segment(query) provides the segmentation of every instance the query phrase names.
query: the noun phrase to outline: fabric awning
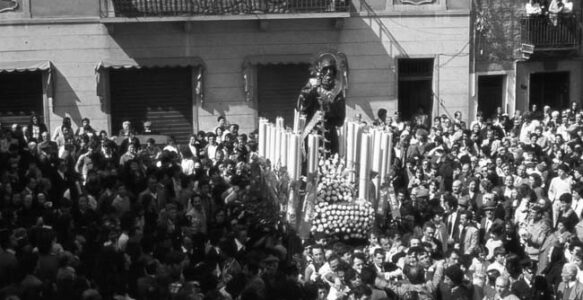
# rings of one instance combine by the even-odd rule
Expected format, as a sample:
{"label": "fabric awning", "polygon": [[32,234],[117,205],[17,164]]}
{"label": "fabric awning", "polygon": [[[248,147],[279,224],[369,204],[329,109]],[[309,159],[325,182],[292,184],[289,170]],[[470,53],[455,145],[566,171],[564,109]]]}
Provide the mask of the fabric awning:
{"label": "fabric awning", "polygon": [[288,54],[284,55],[267,55],[247,56],[244,60],[243,65],[263,65],[286,64],[295,64],[310,63],[313,59],[313,55],[309,54]]}
{"label": "fabric awning", "polygon": [[39,61],[18,61],[4,62],[0,62],[0,73],[20,72],[29,71],[46,71],[52,69],[52,63],[47,60],[41,60]]}
{"label": "fabric awning", "polygon": [[287,54],[283,55],[257,55],[245,57],[242,66],[243,88],[245,96],[245,100],[248,102],[254,101],[255,103],[257,100],[256,86],[257,82],[256,76],[257,70],[256,71],[257,66],[262,65],[301,64],[310,63],[314,57],[310,54]]}
{"label": "fabric awning", "polygon": [[186,67],[196,67],[193,71],[193,82],[196,96],[198,101],[202,104],[204,101],[204,77],[203,75],[206,71],[206,67],[203,60],[199,57],[160,57],[156,58],[137,58],[115,59],[105,59],[99,62],[95,67],[96,81],[96,89],[97,95],[103,103],[106,95],[106,83],[103,76],[108,74],[103,70],[116,69],[116,70],[123,69],[159,68]]}
{"label": "fabric awning", "polygon": [[54,85],[53,74],[53,66],[51,61],[45,60],[37,60],[33,61],[20,61],[0,62],[0,73],[27,72],[42,71],[46,72],[46,76],[43,76],[43,81],[46,80],[45,85],[46,85],[45,90],[46,95],[49,100],[50,106],[55,107],[53,102],[54,90],[53,83]]}
{"label": "fabric awning", "polygon": [[165,57],[163,58],[139,58],[117,59],[111,59],[101,60],[96,67],[96,71],[99,71],[103,69],[128,69],[151,68],[174,67],[193,67],[204,66],[204,63],[202,59],[198,57],[185,57],[171,58]]}

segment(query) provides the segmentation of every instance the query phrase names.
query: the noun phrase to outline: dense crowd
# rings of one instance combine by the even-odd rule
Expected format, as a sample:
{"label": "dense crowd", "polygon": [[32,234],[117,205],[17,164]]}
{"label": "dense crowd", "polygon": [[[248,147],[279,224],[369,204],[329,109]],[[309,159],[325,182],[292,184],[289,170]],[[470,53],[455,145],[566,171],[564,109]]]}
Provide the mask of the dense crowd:
{"label": "dense crowd", "polygon": [[421,112],[408,121],[389,117],[382,108],[373,124],[394,132],[394,163],[389,175],[399,207],[386,211],[385,222],[377,224],[367,243],[353,244],[318,234],[302,240],[292,227],[282,222],[264,222],[259,213],[245,208],[245,203],[266,201],[258,187],[260,168],[270,167],[257,163],[257,134],[240,134],[237,126],[220,117],[215,131],[195,133],[186,144],[157,145],[154,139],[139,140],[152,132],[149,121],[139,137],[127,121],[115,138],[93,128],[87,118],[75,131],[68,117],[51,134],[37,116],[32,116],[30,123],[0,131],[0,299],[263,299],[270,300],[305,299],[583,299],[583,204],[583,111],[574,103],[569,109],[553,111],[550,107],[509,116],[499,111],[492,117],[479,114],[468,127],[458,111],[452,118],[444,115],[431,120]]}

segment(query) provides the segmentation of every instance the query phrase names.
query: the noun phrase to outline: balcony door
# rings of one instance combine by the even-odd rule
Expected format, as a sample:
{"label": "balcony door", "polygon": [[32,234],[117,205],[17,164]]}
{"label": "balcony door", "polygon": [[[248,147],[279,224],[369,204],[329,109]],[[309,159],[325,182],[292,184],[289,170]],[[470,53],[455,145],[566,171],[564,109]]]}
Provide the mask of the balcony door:
{"label": "balcony door", "polygon": [[43,82],[42,84],[43,75],[43,71],[26,71],[24,72],[0,73],[0,121],[2,125],[7,127],[13,124],[26,125],[30,122],[30,118],[33,113],[37,114],[40,120],[44,122],[43,97]]}
{"label": "balcony door", "polygon": [[177,143],[186,143],[193,131],[192,92],[192,72],[190,68],[184,67],[174,68],[111,69],[110,71],[111,109],[112,135],[116,135],[124,121],[130,121],[137,130],[141,133],[143,122],[147,120],[152,122],[152,130],[160,134],[174,136]]}
{"label": "balcony door", "polygon": [[283,117],[286,126],[293,126],[293,121],[294,111],[301,88],[309,81],[309,64],[270,64],[268,65],[259,65],[257,69],[258,101],[258,115],[273,121],[279,116]]}
{"label": "balcony door", "polygon": [[530,85],[529,108],[535,103],[539,109],[547,105],[554,109],[562,109],[567,107],[569,102],[569,88],[570,76],[569,72],[542,72],[540,73],[532,73],[530,76]]}
{"label": "balcony door", "polygon": [[405,120],[412,120],[413,116],[422,108],[424,115],[432,116],[433,102],[433,58],[427,59],[400,59],[398,62],[399,75],[398,92],[398,106],[401,117]]}

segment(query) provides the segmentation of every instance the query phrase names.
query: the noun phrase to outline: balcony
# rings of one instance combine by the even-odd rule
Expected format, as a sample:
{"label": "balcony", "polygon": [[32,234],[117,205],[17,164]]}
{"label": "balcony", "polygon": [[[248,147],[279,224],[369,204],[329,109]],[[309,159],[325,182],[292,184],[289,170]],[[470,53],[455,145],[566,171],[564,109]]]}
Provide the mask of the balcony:
{"label": "balcony", "polygon": [[535,52],[556,51],[562,51],[577,50],[580,44],[580,17],[576,14],[570,14],[568,15],[559,15],[555,21],[551,20],[548,16],[541,15],[531,16],[526,16],[521,18],[521,40],[523,53],[532,54]]}
{"label": "balcony", "polygon": [[100,10],[102,21],[114,23],[116,18],[119,22],[125,22],[133,20],[151,21],[210,20],[241,19],[274,19],[327,17],[332,18],[349,17],[349,0],[102,0]]}

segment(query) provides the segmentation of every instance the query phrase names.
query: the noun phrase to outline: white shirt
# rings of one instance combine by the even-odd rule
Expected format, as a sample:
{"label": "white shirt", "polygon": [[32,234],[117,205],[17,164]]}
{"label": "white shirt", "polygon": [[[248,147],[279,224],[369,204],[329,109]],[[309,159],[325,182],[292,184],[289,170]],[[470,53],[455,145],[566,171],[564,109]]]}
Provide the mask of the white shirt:
{"label": "white shirt", "polygon": [[573,199],[572,204],[572,208],[574,211],[576,215],[576,216],[580,218],[582,213],[583,213],[583,199],[581,199],[577,200]]}
{"label": "white shirt", "polygon": [[551,202],[553,202],[559,198],[562,194],[567,193],[571,194],[571,185],[572,179],[568,176],[564,179],[562,179],[558,176],[551,180],[551,182],[549,186],[548,197]]}

